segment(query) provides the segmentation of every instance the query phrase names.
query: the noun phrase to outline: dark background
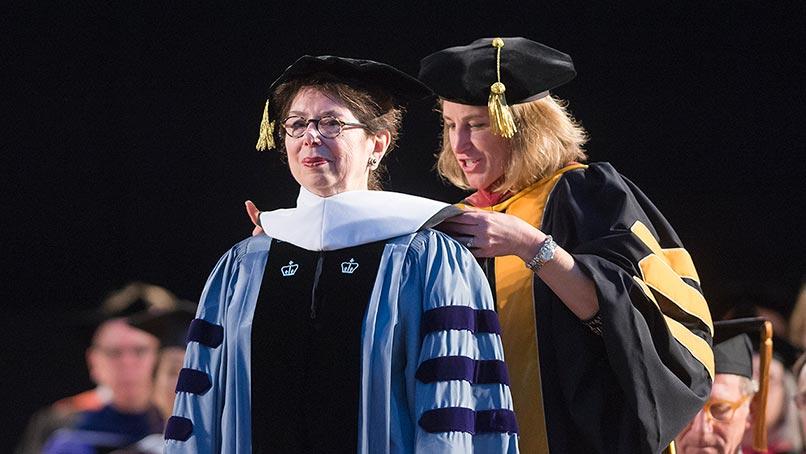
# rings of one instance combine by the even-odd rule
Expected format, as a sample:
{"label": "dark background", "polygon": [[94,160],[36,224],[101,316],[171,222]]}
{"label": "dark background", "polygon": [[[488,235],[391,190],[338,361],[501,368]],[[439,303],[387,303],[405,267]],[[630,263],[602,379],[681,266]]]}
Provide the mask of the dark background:
{"label": "dark background", "polygon": [[[249,197],[265,210],[294,204],[297,189],[277,154],[253,151],[267,86],[280,72],[302,54],[329,54],[378,59],[416,75],[420,58],[436,50],[487,36],[526,36],[571,54],[579,77],[557,90],[592,136],[588,149],[592,161],[608,161],[644,189],[670,220],[693,255],[715,315],[731,306],[722,291],[738,283],[774,289],[781,310],[790,308],[804,273],[804,114],[803,5],[741,0],[730,2],[669,2],[672,6],[614,6],[607,2],[522,3],[412,2],[382,9],[380,3],[334,2],[267,2],[259,8],[177,2],[29,3],[2,7],[4,77],[3,164],[3,350],[1,446],[12,446],[33,409],[90,386],[82,358],[87,332],[75,326],[76,315],[97,305],[108,292],[134,279],[165,285],[183,298],[196,300],[216,258],[252,230],[242,205]],[[442,184],[431,169],[438,142],[438,117],[429,103],[409,107],[400,148],[389,156],[388,189],[455,201],[463,194]]]}

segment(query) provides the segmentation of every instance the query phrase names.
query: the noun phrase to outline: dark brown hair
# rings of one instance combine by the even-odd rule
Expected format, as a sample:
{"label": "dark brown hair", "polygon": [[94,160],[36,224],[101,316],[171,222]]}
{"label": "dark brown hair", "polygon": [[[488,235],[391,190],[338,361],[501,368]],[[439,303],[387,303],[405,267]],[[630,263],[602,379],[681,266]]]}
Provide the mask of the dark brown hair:
{"label": "dark brown hair", "polygon": [[[372,87],[367,87],[338,80],[327,74],[316,74],[281,84],[274,91],[271,104],[274,112],[272,117],[276,119],[274,133],[276,138],[277,148],[281,153],[285,154],[284,141],[285,133],[280,122],[287,117],[291,104],[296,96],[301,90],[311,88],[316,89],[335,101],[343,103],[352,113],[360,123],[367,125],[365,132],[369,136],[384,130],[390,133],[390,142],[385,154],[390,153],[396,145],[402,121],[404,109],[394,104],[392,97],[382,90]],[[368,187],[372,190],[381,190],[380,178],[385,172],[385,167],[381,163],[376,169],[369,172]]]}

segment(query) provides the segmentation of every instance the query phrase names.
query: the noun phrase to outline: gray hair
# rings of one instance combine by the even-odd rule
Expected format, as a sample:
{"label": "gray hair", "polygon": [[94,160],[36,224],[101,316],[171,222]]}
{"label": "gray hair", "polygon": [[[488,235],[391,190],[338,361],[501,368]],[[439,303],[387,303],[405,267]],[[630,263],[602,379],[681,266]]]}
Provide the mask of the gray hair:
{"label": "gray hair", "polygon": [[740,391],[743,396],[753,396],[758,390],[758,384],[755,380],[745,377],[741,377],[740,384]]}

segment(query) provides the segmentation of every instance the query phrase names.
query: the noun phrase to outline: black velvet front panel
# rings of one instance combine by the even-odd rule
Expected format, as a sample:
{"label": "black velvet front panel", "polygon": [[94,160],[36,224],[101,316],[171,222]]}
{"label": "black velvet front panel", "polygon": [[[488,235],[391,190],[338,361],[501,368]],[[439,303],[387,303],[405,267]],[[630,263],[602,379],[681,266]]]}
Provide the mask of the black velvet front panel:
{"label": "black velvet front panel", "polygon": [[357,423],[360,382],[360,349],[362,320],[375,281],[384,243],[380,242],[334,251],[322,252],[307,251],[287,243],[273,241],[253,320],[251,365],[252,389],[252,440],[254,453],[354,453],[357,448]]}

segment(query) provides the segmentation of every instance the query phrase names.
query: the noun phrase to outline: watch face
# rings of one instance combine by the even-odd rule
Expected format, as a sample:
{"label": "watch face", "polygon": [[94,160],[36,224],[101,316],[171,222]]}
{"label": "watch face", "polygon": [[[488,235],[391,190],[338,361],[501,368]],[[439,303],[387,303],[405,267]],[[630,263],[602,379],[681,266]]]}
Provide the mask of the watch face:
{"label": "watch face", "polygon": [[551,260],[554,256],[556,245],[552,240],[548,240],[545,245],[545,246],[540,249],[539,254],[539,259],[544,262]]}

